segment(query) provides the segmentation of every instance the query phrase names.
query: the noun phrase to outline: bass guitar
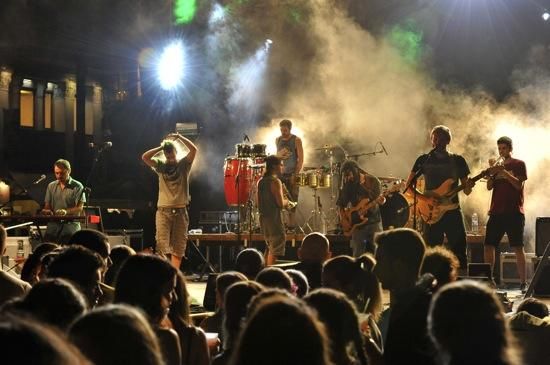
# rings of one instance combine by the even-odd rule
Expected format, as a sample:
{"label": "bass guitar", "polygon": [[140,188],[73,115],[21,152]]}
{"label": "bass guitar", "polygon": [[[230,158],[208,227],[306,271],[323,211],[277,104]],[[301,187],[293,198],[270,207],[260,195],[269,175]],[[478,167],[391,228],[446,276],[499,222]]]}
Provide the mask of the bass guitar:
{"label": "bass guitar", "polygon": [[368,218],[366,215],[368,210],[379,204],[378,200],[386,197],[399,190],[399,185],[396,185],[391,188],[383,192],[380,196],[373,200],[366,198],[359,201],[354,207],[341,209],[340,212],[340,222],[345,236],[351,236],[356,229],[364,225],[368,222]]}
{"label": "bass guitar", "polygon": [[[417,203],[417,211],[424,222],[428,224],[433,224],[438,222],[446,212],[458,208],[459,204],[452,201],[452,198],[465,188],[465,185],[461,185],[453,189],[452,187],[454,180],[452,179],[447,179],[437,188],[433,190],[426,190],[422,195],[429,199],[419,199]],[[488,175],[492,175],[497,171],[503,168],[502,166],[495,166],[484,170],[469,180],[476,182],[480,179]]]}

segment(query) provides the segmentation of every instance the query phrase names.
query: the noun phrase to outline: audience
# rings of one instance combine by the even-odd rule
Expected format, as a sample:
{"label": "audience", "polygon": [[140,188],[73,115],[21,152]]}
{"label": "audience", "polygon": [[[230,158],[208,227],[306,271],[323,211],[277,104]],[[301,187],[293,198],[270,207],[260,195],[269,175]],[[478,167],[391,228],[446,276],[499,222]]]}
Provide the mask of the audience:
{"label": "audience", "polygon": [[176,331],[178,335],[180,343],[182,364],[207,365],[210,363],[209,351],[205,334],[201,329],[193,325],[190,318],[190,312],[189,295],[187,289],[184,275],[178,269],[176,278],[175,297],[172,301],[168,314],[168,318],[170,323],[170,327]]}
{"label": "audience", "polygon": [[146,318],[140,311],[132,307],[118,304],[103,306],[88,313],[77,319],[69,330],[69,339],[96,365],[119,365],[123,364],[142,365],[163,365],[164,363],[157,338]]}
{"label": "audience", "polygon": [[375,272],[384,288],[390,291],[390,310],[384,313],[381,324],[382,333],[385,334],[384,341],[384,360],[386,365],[403,364],[422,364],[427,365],[435,363],[435,352],[427,332],[427,315],[430,303],[433,283],[433,276],[429,274],[417,283],[425,252],[425,243],[419,233],[411,229],[403,228],[380,232],[375,238],[377,244]]}
{"label": "audience", "polygon": [[82,293],[75,288],[69,281],[59,278],[45,279],[35,284],[23,300],[23,309],[41,322],[56,327],[62,331],[65,332],[73,321],[87,310],[88,303]]}
{"label": "audience", "polygon": [[52,260],[47,266],[47,277],[52,278],[62,278],[68,280],[78,288],[84,295],[87,299],[89,307],[95,307],[98,303],[100,298],[103,293],[101,287],[101,275],[104,263],[99,255],[81,246],[76,245],[67,247],[55,255]]}
{"label": "audience", "polygon": [[129,246],[125,245],[117,245],[110,250],[109,256],[111,263],[104,276],[104,284],[114,287],[115,285],[116,277],[122,265],[127,258],[136,254],[135,250]]}
{"label": "audience", "polygon": [[264,298],[251,313],[244,326],[231,358],[230,365],[274,365],[289,364],[312,365],[325,365],[332,364],[329,355],[329,341],[324,327],[318,319],[314,312],[298,299],[279,297]]}
{"label": "audience", "polygon": [[101,286],[102,294],[99,300],[99,304],[101,305],[113,302],[114,296],[114,288],[104,283],[103,278],[105,271],[111,266],[111,260],[109,256],[110,250],[110,246],[107,235],[99,231],[91,229],[83,229],[74,233],[70,238],[67,245],[77,245],[82,246],[98,254],[102,259],[104,263],[102,273],[100,285]]}
{"label": "audience", "polygon": [[224,313],[224,296],[228,287],[237,282],[249,280],[244,274],[236,271],[229,271],[219,274],[216,278],[215,284],[216,286],[215,293],[216,311],[213,315],[204,319],[200,325],[201,328],[207,332],[214,333],[218,333],[221,341],[223,342],[223,336],[222,332]]}
{"label": "audience", "polygon": [[512,343],[512,336],[504,317],[504,311],[498,298],[487,286],[473,281],[465,280],[446,285],[434,295],[430,308],[428,322],[430,335],[438,351],[438,356],[442,364],[459,364],[478,365],[493,364],[512,365],[521,363],[518,357],[518,351]]}
{"label": "audience", "polygon": [[297,254],[300,262],[291,268],[303,272],[306,276],[311,290],[321,287],[321,282],[323,263],[331,258],[332,254],[330,250],[330,244],[328,239],[324,234],[317,232],[312,232],[304,237],[298,250]]}
{"label": "audience", "polygon": [[537,365],[550,364],[550,346],[547,345],[550,343],[550,324],[549,311],[547,305],[538,299],[532,298],[527,298],[520,303],[516,311],[508,320],[510,328],[515,336],[518,345],[521,349],[523,354],[523,364],[530,365]]}
{"label": "audience", "polygon": [[340,291],[344,293],[354,304],[358,312],[363,314],[361,318],[361,326],[364,330],[374,341],[379,348],[383,349],[383,341],[381,333],[377,323],[382,307],[382,294],[379,281],[372,271],[375,264],[375,260],[370,254],[366,253],[357,258],[341,255],[328,260],[324,265],[322,275],[322,281],[324,287]]}
{"label": "audience", "polygon": [[293,283],[291,277],[281,269],[277,267],[269,266],[260,271],[256,277],[256,281],[261,284],[268,288],[278,288],[286,290],[290,293],[294,293],[292,286]]}
{"label": "audience", "polygon": [[[507,320],[497,297],[484,285],[468,281],[456,282],[459,264],[452,252],[442,247],[427,248],[418,232],[404,228],[380,232],[375,239],[377,246],[376,258],[369,254],[355,258],[348,256],[331,257],[329,241],[323,234],[315,232],[305,237],[298,251],[299,263],[284,271],[277,267],[265,267],[263,256],[255,249],[242,250],[236,258],[236,271],[220,273],[216,279],[216,313],[200,324],[207,332],[216,333],[222,344],[222,352],[215,357],[219,343],[209,342],[202,329],[193,325],[190,316],[190,299],[184,275],[167,261],[157,256],[138,254],[127,246],[118,246],[110,250],[107,236],[100,232],[86,229],[75,233],[64,248],[48,243],[39,245],[23,265],[22,280],[0,270],[0,343],[11,344],[1,363],[65,364],[96,364],[193,365],[302,364],[328,365],[461,364],[540,365],[550,363],[550,320],[548,306],[534,298],[524,300]],[[390,306],[381,315],[382,303],[381,286],[390,292]],[[5,252],[6,232],[0,225],[0,252]],[[104,291],[109,292],[115,303],[96,308],[101,297],[104,304],[109,300]],[[100,282],[106,267],[105,281],[116,288]],[[66,333],[72,344],[63,337]]]}
{"label": "audience", "polygon": [[181,351],[180,340],[176,331],[161,326],[166,319],[172,304],[175,299],[175,294],[177,283],[177,271],[167,260],[152,255],[139,254],[129,257],[119,271],[115,289],[115,303],[120,303],[132,305],[144,311],[159,340],[163,355],[167,365],[179,365],[181,361]]}
{"label": "audience", "polygon": [[70,343],[54,330],[33,320],[11,315],[0,317],[0,342],[2,345],[1,364],[63,365],[93,365],[80,352],[77,348]]}
{"label": "audience", "polygon": [[223,329],[224,334],[222,344],[223,352],[214,358],[212,365],[226,365],[229,361],[236,341],[242,326],[243,320],[246,316],[248,305],[251,301],[253,297],[264,290],[263,286],[254,281],[242,281],[233,284],[228,288],[224,297],[225,319],[224,318]]}
{"label": "audience", "polygon": [[421,270],[421,274],[431,273],[437,281],[434,291],[436,291],[446,284],[457,280],[460,263],[458,259],[453,252],[443,246],[427,247],[425,254]]}
{"label": "audience", "polygon": [[330,342],[331,354],[332,360],[334,364],[342,365],[367,364],[367,360],[363,344],[363,337],[359,325],[359,319],[353,303],[347,298],[345,294],[331,289],[317,289],[304,298],[306,303],[316,310],[320,321],[325,325]]}
{"label": "audience", "polygon": [[[21,297],[25,295],[31,288],[30,284],[2,270],[1,265],[0,266],[0,305],[4,304],[4,303],[13,298]],[[0,225],[0,256],[4,256],[6,249],[7,233],[4,227]]]}
{"label": "audience", "polygon": [[295,269],[288,269],[284,271],[291,277],[293,284],[293,290],[297,297],[301,298],[308,294],[310,289],[307,277],[305,275],[303,272]]}
{"label": "audience", "polygon": [[59,248],[60,246],[54,243],[49,243],[45,242],[38,245],[28,257],[25,261],[21,270],[21,280],[28,282],[32,286],[38,282],[45,274],[45,270],[43,270],[42,260],[44,256],[53,251]]}
{"label": "audience", "polygon": [[329,288],[335,289],[345,293],[348,297],[356,306],[358,311],[362,313],[370,313],[377,319],[382,308],[382,294],[379,281],[372,271],[377,261],[368,253],[355,258],[343,255],[335,257],[327,261],[324,265],[322,275],[323,286]]}
{"label": "audience", "polygon": [[254,280],[258,274],[265,266],[265,261],[263,255],[257,250],[252,248],[248,248],[243,250],[237,255],[235,263],[235,270],[242,273],[250,280]]}

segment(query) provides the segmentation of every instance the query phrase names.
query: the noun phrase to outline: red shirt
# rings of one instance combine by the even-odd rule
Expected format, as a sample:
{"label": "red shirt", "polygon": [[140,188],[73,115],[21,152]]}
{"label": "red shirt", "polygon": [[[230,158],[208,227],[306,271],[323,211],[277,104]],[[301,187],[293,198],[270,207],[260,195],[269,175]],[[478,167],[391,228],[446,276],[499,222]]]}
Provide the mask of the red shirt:
{"label": "red shirt", "polygon": [[[493,188],[490,211],[489,212],[490,215],[494,214],[519,213],[524,214],[524,210],[523,206],[524,202],[524,191],[523,187],[519,190],[514,187],[507,179],[495,179],[493,183]],[[512,158],[504,163],[504,168],[521,181],[527,180],[526,167],[524,161]]]}

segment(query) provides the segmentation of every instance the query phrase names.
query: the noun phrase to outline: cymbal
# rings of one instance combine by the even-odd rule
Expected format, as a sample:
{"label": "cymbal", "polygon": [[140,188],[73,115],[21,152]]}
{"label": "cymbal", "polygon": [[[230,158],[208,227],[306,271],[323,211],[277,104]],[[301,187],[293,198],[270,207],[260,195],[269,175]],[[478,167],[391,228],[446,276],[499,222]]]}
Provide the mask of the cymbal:
{"label": "cymbal", "polygon": [[339,146],[329,145],[327,144],[322,147],[315,148],[315,150],[322,150],[337,149],[338,147]]}
{"label": "cymbal", "polygon": [[390,176],[392,177],[384,177],[378,176],[379,181],[380,180],[389,181],[398,181],[403,180],[403,179],[396,177]]}

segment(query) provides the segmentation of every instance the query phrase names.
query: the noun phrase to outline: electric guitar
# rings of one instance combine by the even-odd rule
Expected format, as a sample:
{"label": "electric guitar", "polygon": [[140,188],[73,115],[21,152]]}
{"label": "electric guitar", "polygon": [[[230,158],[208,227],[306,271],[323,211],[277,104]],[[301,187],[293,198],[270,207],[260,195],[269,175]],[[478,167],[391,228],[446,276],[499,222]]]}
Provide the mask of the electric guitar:
{"label": "electric guitar", "polygon": [[[428,199],[419,199],[417,203],[417,211],[424,222],[428,224],[433,224],[438,222],[447,211],[458,208],[459,204],[451,201],[451,199],[464,189],[466,185],[461,185],[453,189],[452,187],[454,180],[452,179],[447,179],[437,188],[433,190],[426,190],[422,195]],[[484,170],[477,175],[470,179],[474,182],[476,182],[484,176],[491,175],[504,167],[500,166],[494,166]]]}
{"label": "electric guitar", "polygon": [[366,224],[368,220],[367,214],[368,210],[379,204],[378,201],[380,198],[384,198],[393,193],[399,191],[400,185],[394,185],[393,187],[385,191],[378,197],[372,201],[368,198],[365,198],[359,201],[354,207],[341,209],[340,212],[340,222],[345,236],[351,236],[356,229]]}

